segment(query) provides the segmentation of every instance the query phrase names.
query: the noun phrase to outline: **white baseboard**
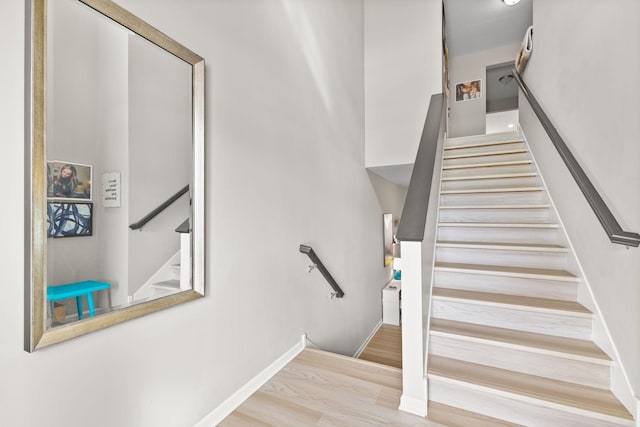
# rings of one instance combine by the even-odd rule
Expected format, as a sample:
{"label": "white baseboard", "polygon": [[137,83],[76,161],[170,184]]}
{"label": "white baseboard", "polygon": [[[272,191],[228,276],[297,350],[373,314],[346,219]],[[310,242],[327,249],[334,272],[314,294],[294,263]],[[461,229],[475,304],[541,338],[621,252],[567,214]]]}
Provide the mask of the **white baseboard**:
{"label": "white baseboard", "polygon": [[382,325],[382,318],[376,325],[368,336],[362,344],[358,349],[353,356],[355,358],[359,358],[359,357],[371,340],[375,335]]}
{"label": "white baseboard", "polygon": [[421,399],[413,397],[402,395],[400,401],[399,410],[406,412],[423,417],[427,416],[427,402]]}
{"label": "white baseboard", "polygon": [[194,427],[213,427],[217,425],[254,393],[267,382],[287,364],[291,361],[304,350],[306,342],[306,336],[303,335],[300,341],[270,365],[250,380],[243,386],[197,423]]}

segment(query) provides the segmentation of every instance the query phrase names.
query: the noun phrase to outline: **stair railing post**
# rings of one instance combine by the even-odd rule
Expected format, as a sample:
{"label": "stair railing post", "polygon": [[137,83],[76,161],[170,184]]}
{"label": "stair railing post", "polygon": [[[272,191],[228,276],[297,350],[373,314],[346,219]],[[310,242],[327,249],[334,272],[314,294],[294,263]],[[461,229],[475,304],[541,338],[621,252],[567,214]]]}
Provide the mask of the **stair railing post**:
{"label": "stair railing post", "polygon": [[422,260],[422,241],[401,241],[402,263],[402,278],[401,285],[402,299],[401,303],[402,313],[402,367],[403,389],[399,409],[423,417],[427,415],[427,391],[425,373],[425,365],[423,311]]}

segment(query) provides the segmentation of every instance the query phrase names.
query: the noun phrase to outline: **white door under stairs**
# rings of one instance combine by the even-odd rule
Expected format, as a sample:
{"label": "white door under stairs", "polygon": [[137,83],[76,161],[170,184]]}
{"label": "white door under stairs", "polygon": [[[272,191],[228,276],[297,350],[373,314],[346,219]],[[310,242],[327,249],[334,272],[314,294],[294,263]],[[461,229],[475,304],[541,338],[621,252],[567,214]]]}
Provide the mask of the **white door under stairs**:
{"label": "white door under stairs", "polygon": [[610,390],[612,360],[592,340],[594,314],[577,301],[579,277],[576,272],[567,271],[568,257],[572,256],[547,194],[525,144],[516,134],[507,136],[450,139],[445,142],[438,222],[430,328],[428,379],[430,405],[448,405],[512,423],[531,426],[636,426],[632,416]]}

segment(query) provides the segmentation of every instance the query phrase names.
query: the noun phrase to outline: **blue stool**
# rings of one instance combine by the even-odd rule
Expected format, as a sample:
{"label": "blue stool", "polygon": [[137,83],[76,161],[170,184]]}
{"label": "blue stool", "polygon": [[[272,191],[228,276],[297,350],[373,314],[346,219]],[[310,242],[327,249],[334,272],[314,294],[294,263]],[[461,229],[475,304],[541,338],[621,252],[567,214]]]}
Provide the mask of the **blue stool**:
{"label": "blue stool", "polygon": [[95,307],[93,299],[92,292],[111,288],[111,283],[89,280],[75,283],[47,287],[47,300],[52,303],[60,300],[75,297],[77,305],[79,319],[83,319],[83,311],[82,296],[86,295],[89,308],[89,316],[92,317],[95,315]]}

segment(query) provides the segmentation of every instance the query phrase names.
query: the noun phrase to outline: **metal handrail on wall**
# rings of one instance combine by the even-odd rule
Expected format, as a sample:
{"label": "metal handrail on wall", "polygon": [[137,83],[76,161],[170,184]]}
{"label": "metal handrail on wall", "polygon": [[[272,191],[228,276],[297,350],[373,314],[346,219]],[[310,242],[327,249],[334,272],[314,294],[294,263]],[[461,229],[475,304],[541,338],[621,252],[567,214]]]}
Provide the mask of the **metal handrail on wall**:
{"label": "metal handrail on wall", "polygon": [[300,252],[307,254],[313,263],[311,267],[310,272],[313,268],[317,268],[333,289],[332,296],[339,298],[344,298],[344,293],[340,287],[326,268],[317,255],[314,251],[312,247],[301,244],[299,248]]}
{"label": "metal handrail on wall", "polygon": [[513,70],[513,74],[519,86],[539,120],[561,157],[604,229],[612,243],[636,247],[640,246],[640,234],[633,232],[624,231],[600,195],[583,170],[550,120],[516,70]]}
{"label": "metal handrail on wall", "polygon": [[140,229],[173,203],[177,200],[183,195],[189,191],[189,185],[187,185],[181,189],[169,198],[154,209],[148,214],[135,223],[129,225],[129,228],[132,230]]}

